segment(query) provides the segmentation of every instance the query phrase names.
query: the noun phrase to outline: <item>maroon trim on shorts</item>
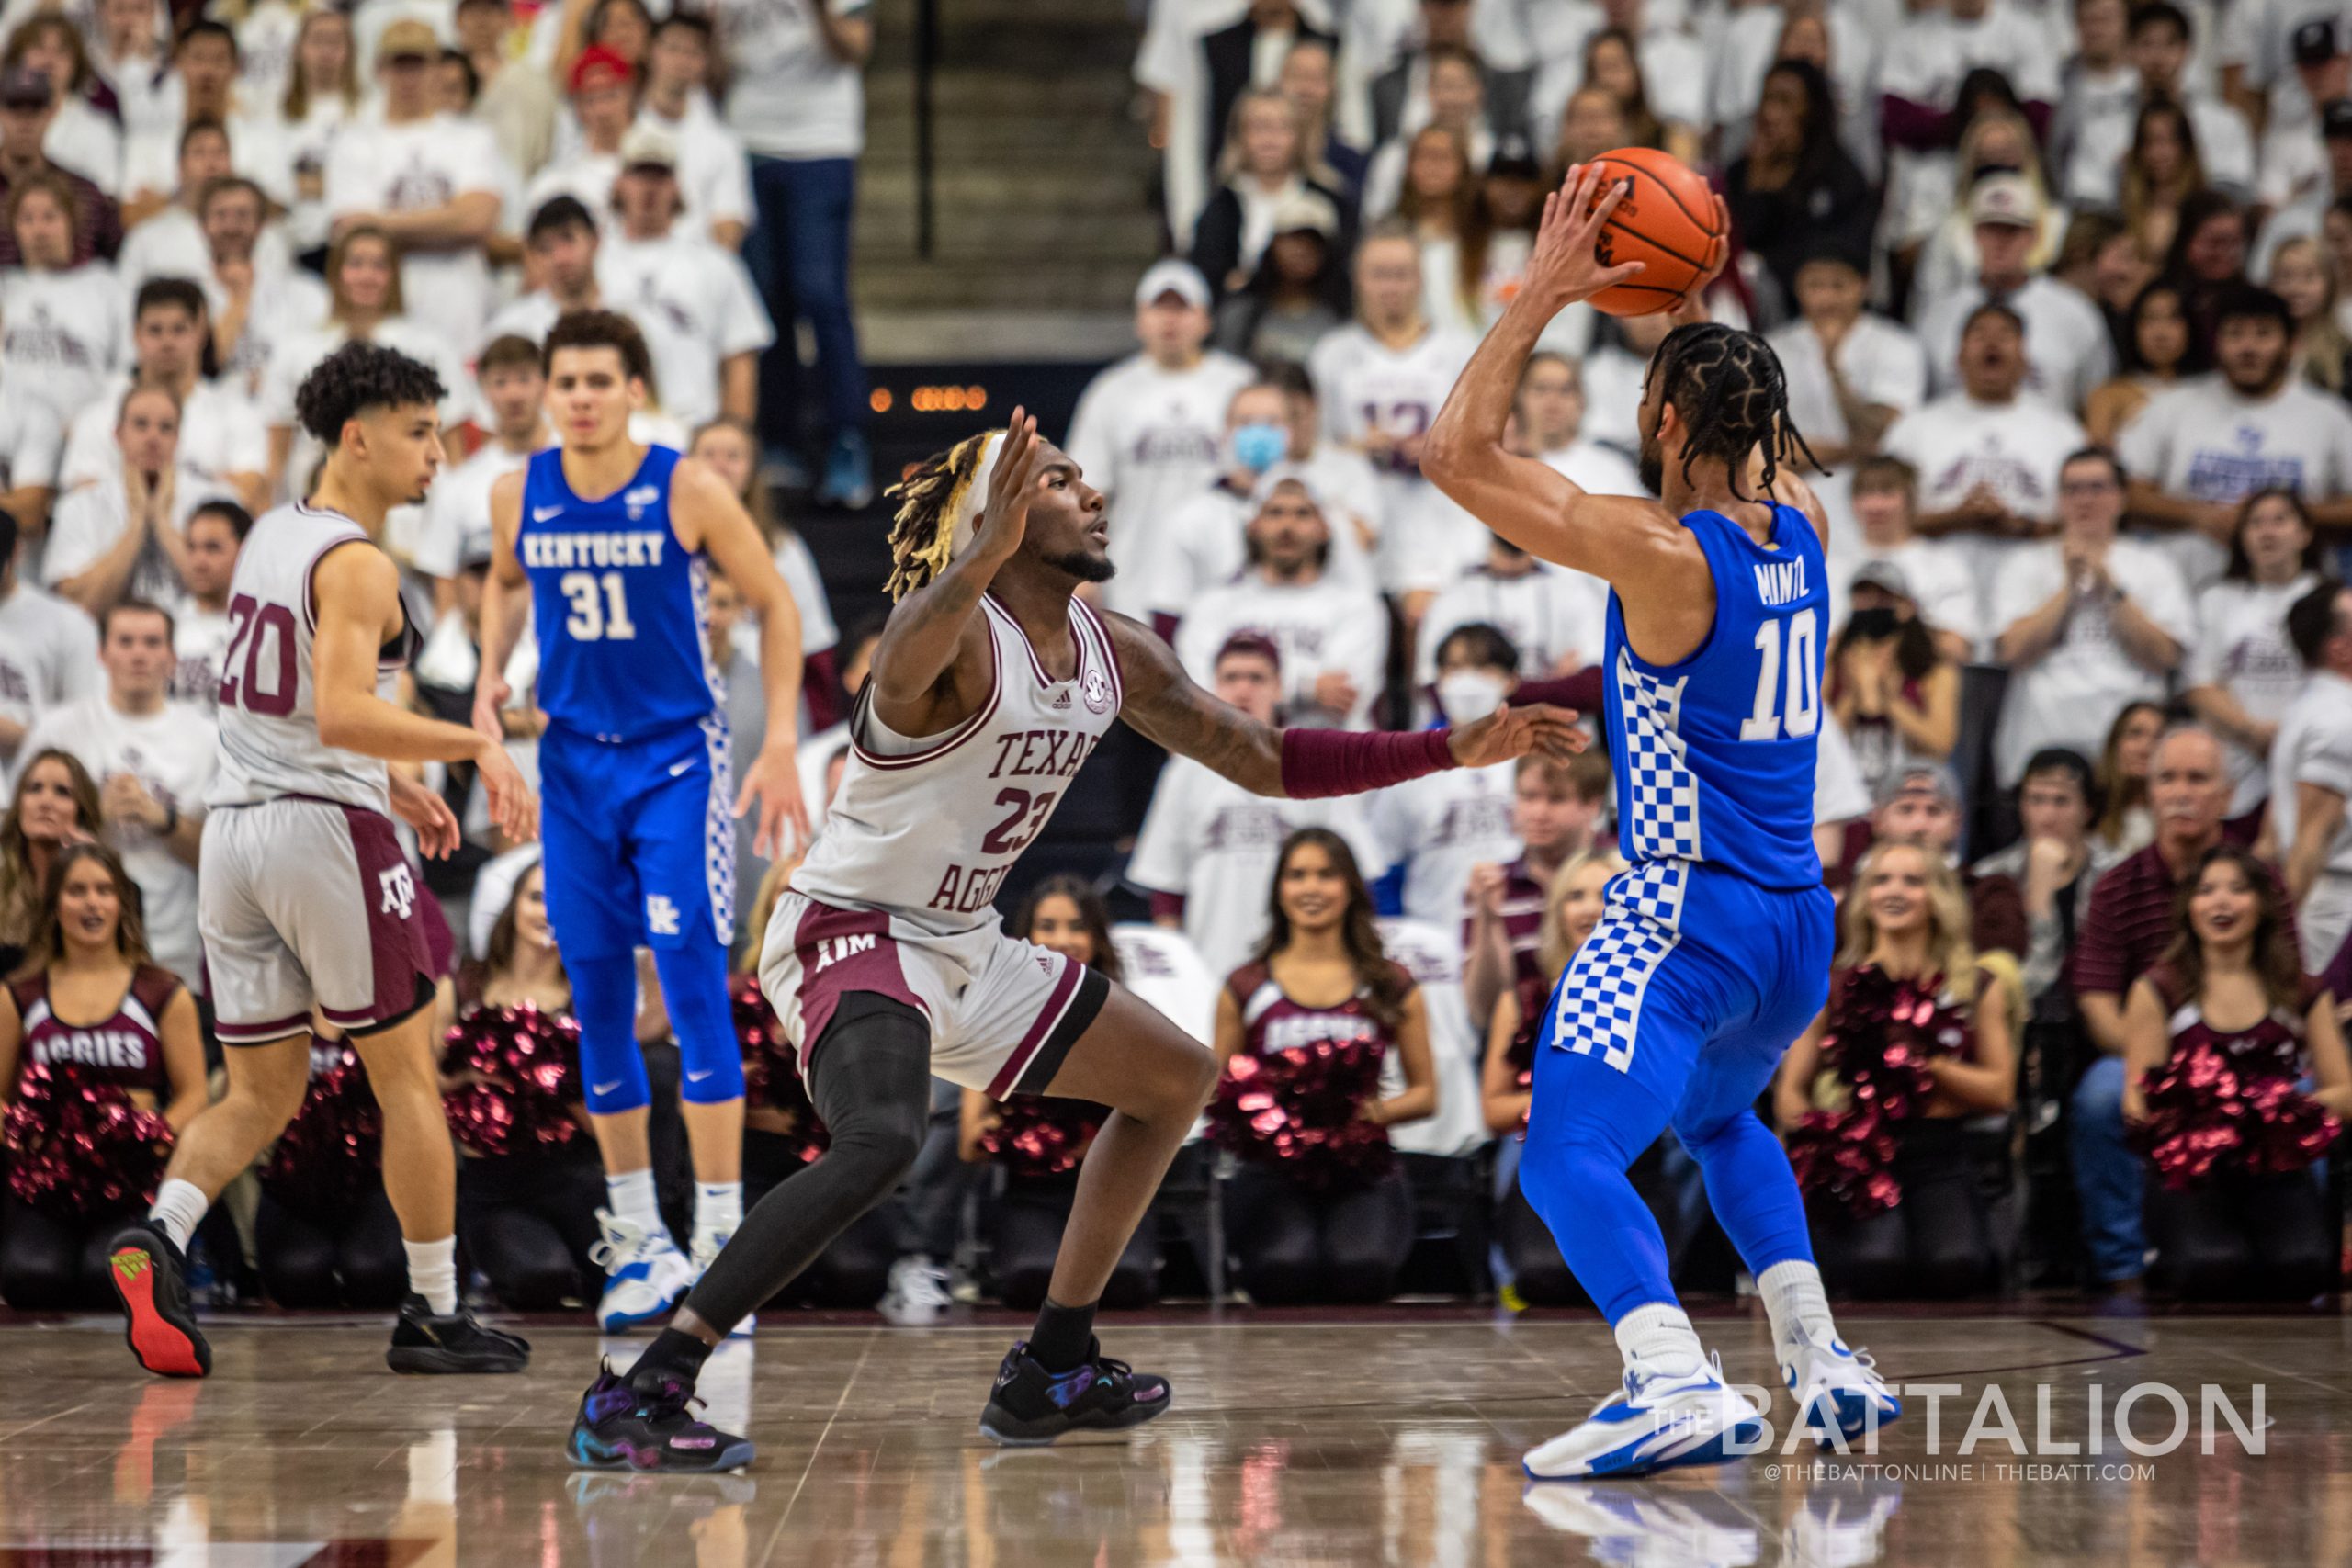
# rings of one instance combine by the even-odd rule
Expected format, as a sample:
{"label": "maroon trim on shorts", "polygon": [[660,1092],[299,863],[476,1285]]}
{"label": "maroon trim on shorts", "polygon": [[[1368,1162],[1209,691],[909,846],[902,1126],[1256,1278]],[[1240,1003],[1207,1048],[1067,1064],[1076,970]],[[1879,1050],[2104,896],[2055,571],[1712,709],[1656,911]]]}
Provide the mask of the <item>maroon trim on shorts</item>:
{"label": "maroon trim on shorts", "polygon": [[[805,1077],[811,1055],[843,996],[855,991],[871,992],[915,1008],[929,1016],[927,1007],[908,987],[898,955],[898,944],[889,933],[889,916],[879,911],[842,909],[811,900],[795,932],[794,946],[801,969],[798,998],[802,1026],[797,1065]],[[821,948],[826,942],[863,937],[872,941],[847,954]]]}
{"label": "maroon trim on shorts", "polygon": [[990,1098],[1001,1100],[1010,1094],[1031,1060],[1061,1021],[1079,987],[1079,980],[1086,971],[1083,965],[1064,959],[1062,970],[1047,999],[1013,1052],[993,1077],[987,1091]]}
{"label": "maroon trim on shorts", "polygon": [[286,1019],[253,1023],[232,1023],[216,1019],[213,1032],[224,1045],[247,1046],[272,1043],[296,1033],[308,1032],[311,1023],[311,1015],[306,1011]]}
{"label": "maroon trim on shorts", "polygon": [[[362,906],[367,912],[372,968],[371,1000],[368,1009],[350,1012],[321,1007],[327,1020],[350,1030],[393,1021],[415,1010],[421,986],[428,994],[434,987],[435,973],[420,904],[429,895],[404,855],[390,820],[378,812],[336,802],[344,816],[358,866]],[[402,886],[408,891],[404,908],[395,896]]]}

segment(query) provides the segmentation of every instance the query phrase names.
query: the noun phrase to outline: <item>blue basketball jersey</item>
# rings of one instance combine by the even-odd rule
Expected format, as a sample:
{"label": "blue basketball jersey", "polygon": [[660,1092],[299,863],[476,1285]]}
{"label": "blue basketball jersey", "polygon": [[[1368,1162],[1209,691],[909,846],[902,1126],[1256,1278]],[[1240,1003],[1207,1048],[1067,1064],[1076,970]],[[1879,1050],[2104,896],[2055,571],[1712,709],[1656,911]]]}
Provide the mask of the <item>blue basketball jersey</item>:
{"label": "blue basketball jersey", "polygon": [[1816,740],[1823,712],[1822,680],[1828,614],[1824,551],[1809,519],[1795,508],[1776,505],[1771,545],[1759,546],[1738,524],[1711,510],[1682,518],[1705,552],[1717,593],[1714,626],[1698,651],[1673,666],[1654,666],[1638,658],[1626,638],[1620,600],[1610,596],[1606,641],[1606,714],[1619,807],[1621,852],[1634,864],[1679,860],[1710,865],[1771,890],[1818,886],[1822,874],[1812,834]]}
{"label": "blue basketball jersey", "polygon": [[581,734],[609,742],[631,740],[708,718],[719,704],[720,681],[707,646],[707,562],[681,547],[670,524],[669,491],[679,452],[655,445],[629,482],[610,496],[591,502],[574,494],[564,477],[560,448],[537,453],[527,468],[515,550],[530,581],[540,654],[537,700],[551,720]]}

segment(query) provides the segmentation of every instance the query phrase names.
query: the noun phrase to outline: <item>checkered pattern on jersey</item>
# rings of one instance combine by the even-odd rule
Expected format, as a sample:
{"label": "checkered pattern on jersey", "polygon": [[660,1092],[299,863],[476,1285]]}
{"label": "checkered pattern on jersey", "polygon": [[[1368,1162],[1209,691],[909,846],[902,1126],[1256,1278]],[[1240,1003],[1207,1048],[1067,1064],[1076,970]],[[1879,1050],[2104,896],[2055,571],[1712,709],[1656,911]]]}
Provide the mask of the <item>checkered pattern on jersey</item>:
{"label": "checkered pattern on jersey", "polygon": [[1619,739],[1624,759],[1630,799],[1623,803],[1622,832],[1629,858],[1638,862],[1701,858],[1701,832],[1698,781],[1688,766],[1686,743],[1677,731],[1687,677],[1667,682],[1635,669],[1629,649],[1622,648],[1614,672],[1624,732]]}
{"label": "checkered pattern on jersey", "polygon": [[1635,867],[1610,883],[1603,919],[1576,954],[1562,988],[1551,1043],[1556,1047],[1589,1055],[1598,1049],[1605,1064],[1622,1072],[1630,1067],[1646,988],[1657,971],[1679,942],[1679,924],[1689,871],[1681,863],[1670,862]]}
{"label": "checkered pattern on jersey", "polygon": [[715,928],[722,943],[731,940],[736,877],[735,825],[731,811],[733,794],[729,730],[722,716],[716,714],[701,722],[712,777],[706,822],[706,874]]}

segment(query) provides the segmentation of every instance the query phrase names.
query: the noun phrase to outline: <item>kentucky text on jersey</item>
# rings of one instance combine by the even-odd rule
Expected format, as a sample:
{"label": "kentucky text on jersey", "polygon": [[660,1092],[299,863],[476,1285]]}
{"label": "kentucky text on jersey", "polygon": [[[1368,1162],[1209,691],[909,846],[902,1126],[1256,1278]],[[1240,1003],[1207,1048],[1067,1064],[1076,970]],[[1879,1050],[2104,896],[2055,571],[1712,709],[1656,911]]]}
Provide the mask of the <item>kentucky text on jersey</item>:
{"label": "kentucky text on jersey", "polygon": [[521,538],[523,566],[551,569],[660,567],[668,536],[662,532],[527,533]]}

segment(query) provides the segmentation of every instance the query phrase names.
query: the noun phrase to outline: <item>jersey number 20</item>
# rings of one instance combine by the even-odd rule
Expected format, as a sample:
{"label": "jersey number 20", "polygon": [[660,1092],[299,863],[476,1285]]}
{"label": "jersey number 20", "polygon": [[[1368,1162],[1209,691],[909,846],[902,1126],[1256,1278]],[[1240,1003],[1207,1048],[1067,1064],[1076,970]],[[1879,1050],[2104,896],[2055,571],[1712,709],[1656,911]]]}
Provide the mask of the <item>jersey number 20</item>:
{"label": "jersey number 20", "polygon": [[[1818,729],[1819,705],[1816,611],[1809,607],[1790,617],[1767,618],[1757,630],[1754,643],[1761,657],[1752,716],[1741,723],[1740,737],[1742,742],[1810,737]],[[1785,694],[1781,672],[1786,666]]]}
{"label": "jersey number 20", "polygon": [[567,597],[571,612],[564,626],[567,633],[575,641],[633,640],[637,633],[627,606],[624,578],[619,571],[608,571],[600,576],[581,570],[564,574],[559,581],[560,591]]}

